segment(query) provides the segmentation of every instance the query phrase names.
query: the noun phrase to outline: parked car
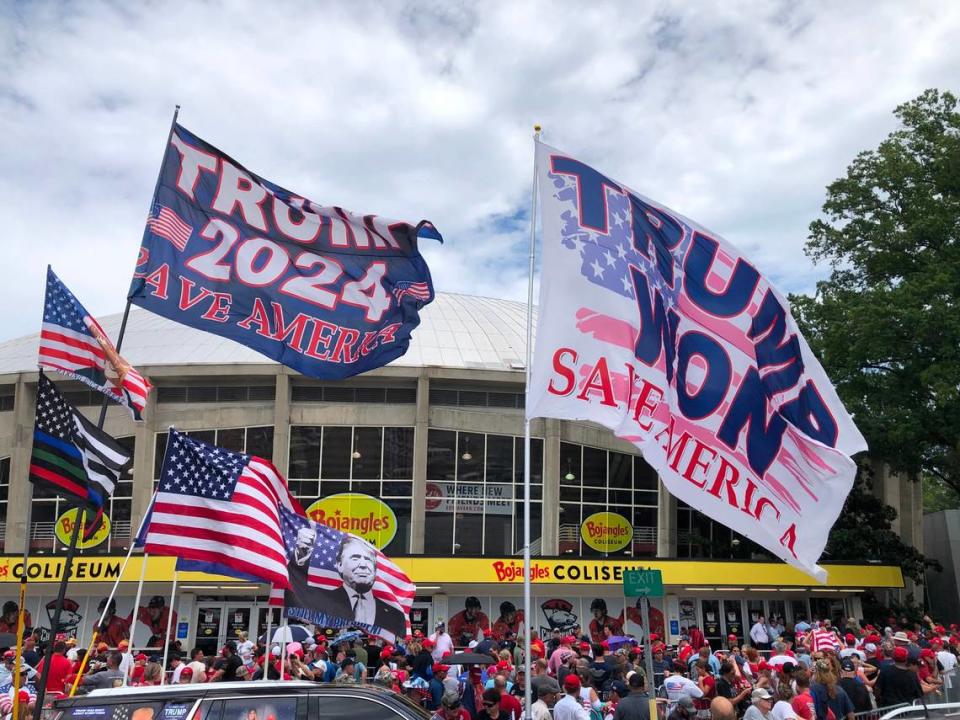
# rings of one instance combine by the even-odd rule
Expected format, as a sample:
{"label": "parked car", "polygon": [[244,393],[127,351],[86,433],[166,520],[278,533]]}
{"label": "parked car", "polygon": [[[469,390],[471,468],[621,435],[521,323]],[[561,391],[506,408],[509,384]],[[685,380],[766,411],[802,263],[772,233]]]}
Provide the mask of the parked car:
{"label": "parked car", "polygon": [[309,720],[320,718],[327,720],[424,720],[430,717],[426,711],[394,692],[371,685],[324,685],[310,682],[246,681],[236,682],[118,688],[93,691],[88,695],[55,701],[49,716],[52,720]]}

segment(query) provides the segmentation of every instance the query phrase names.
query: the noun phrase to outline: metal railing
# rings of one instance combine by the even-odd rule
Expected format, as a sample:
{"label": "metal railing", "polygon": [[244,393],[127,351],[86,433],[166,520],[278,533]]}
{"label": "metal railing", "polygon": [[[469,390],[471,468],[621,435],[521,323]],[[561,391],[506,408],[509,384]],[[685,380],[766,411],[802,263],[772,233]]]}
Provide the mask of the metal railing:
{"label": "metal railing", "polygon": [[[864,720],[900,720],[925,717],[944,718],[960,718],[960,702],[931,703],[923,704],[917,702],[913,704],[896,706],[889,708],[881,708],[874,712],[881,713],[872,718],[867,718]],[[861,713],[855,717],[860,718]]]}

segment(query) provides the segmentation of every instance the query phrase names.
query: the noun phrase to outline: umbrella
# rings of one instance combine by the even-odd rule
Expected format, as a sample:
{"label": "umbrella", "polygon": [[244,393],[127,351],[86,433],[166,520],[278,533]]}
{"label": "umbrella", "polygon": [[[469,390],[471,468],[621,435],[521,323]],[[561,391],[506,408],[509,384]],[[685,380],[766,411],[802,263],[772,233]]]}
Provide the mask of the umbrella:
{"label": "umbrella", "polygon": [[[272,639],[272,643],[304,642],[308,638],[314,637],[305,626],[299,625],[289,625],[278,628],[274,633]],[[259,638],[259,643],[266,644],[266,633]]]}
{"label": "umbrella", "polygon": [[630,636],[612,636],[606,639],[612,652],[624,645],[636,645],[636,639]]}
{"label": "umbrella", "polygon": [[457,652],[443,658],[443,663],[451,665],[490,665],[496,662],[491,656],[474,652]]}
{"label": "umbrella", "polygon": [[797,666],[798,662],[796,658],[786,655],[780,654],[772,657],[767,660],[768,665],[774,666],[781,665],[788,662],[792,663]]}
{"label": "umbrella", "polygon": [[353,642],[361,638],[362,634],[358,631],[349,631],[342,633],[333,640],[332,644],[336,645],[342,642]]}

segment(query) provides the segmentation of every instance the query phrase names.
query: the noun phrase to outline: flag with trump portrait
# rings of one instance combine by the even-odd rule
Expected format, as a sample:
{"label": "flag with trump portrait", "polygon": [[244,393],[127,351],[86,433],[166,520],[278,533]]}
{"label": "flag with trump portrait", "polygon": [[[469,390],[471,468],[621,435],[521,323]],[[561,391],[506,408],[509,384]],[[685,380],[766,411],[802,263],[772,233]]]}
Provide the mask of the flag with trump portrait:
{"label": "flag with trump portrait", "polygon": [[287,510],[281,510],[281,526],[287,554],[289,586],[282,595],[276,587],[271,594],[271,604],[283,604],[287,617],[299,619],[316,625],[336,628],[355,627],[393,642],[397,636],[403,637],[409,626],[409,615],[417,589],[405,573],[373,545],[361,538]]}
{"label": "flag with trump portrait", "polygon": [[786,300],[746,257],[721,237],[562,152],[538,142],[536,160],[542,215],[543,260],[536,344],[526,403],[527,416],[594,421],[637,446],[673,495],[705,515],[728,526],[823,583],[827,573],[817,563],[855,477],[854,455],[867,445],[797,327]]}
{"label": "flag with trump portrait", "polygon": [[429,269],[418,249],[418,239],[443,240],[431,222],[408,223],[313,202],[254,173],[180,125],[175,125],[163,158],[157,191],[146,225],[129,296],[132,303],[174,321],[237,341],[308,376],[326,379],[346,378],[384,365],[406,352],[421,309],[435,298]]}

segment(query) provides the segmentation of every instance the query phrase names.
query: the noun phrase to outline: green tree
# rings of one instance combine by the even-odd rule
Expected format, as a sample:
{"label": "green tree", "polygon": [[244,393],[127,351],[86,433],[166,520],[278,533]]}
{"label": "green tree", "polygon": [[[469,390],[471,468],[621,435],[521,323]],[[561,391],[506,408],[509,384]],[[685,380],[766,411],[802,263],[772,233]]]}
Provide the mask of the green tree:
{"label": "green tree", "polygon": [[949,92],[929,90],[894,111],[902,125],[875,149],[858,154],[845,175],[828,186],[823,218],[812,223],[806,250],[811,259],[830,262],[830,278],[817,284],[816,297],[791,297],[797,321],[869,444],[869,455],[914,478],[926,473],[960,493],[960,212],[960,115],[957,98]]}
{"label": "green tree", "polygon": [[922,479],[923,508],[924,514],[950,509],[960,508],[960,495],[952,488],[944,483],[938,478],[926,474]]}
{"label": "green tree", "polygon": [[897,515],[896,510],[878,499],[872,492],[872,472],[866,464],[861,464],[857,479],[831,532],[822,562],[832,563],[846,561],[862,562],[866,559],[886,565],[901,566],[904,576],[922,585],[926,568],[940,568],[939,563],[927,559],[913,547],[902,542],[891,526]]}

